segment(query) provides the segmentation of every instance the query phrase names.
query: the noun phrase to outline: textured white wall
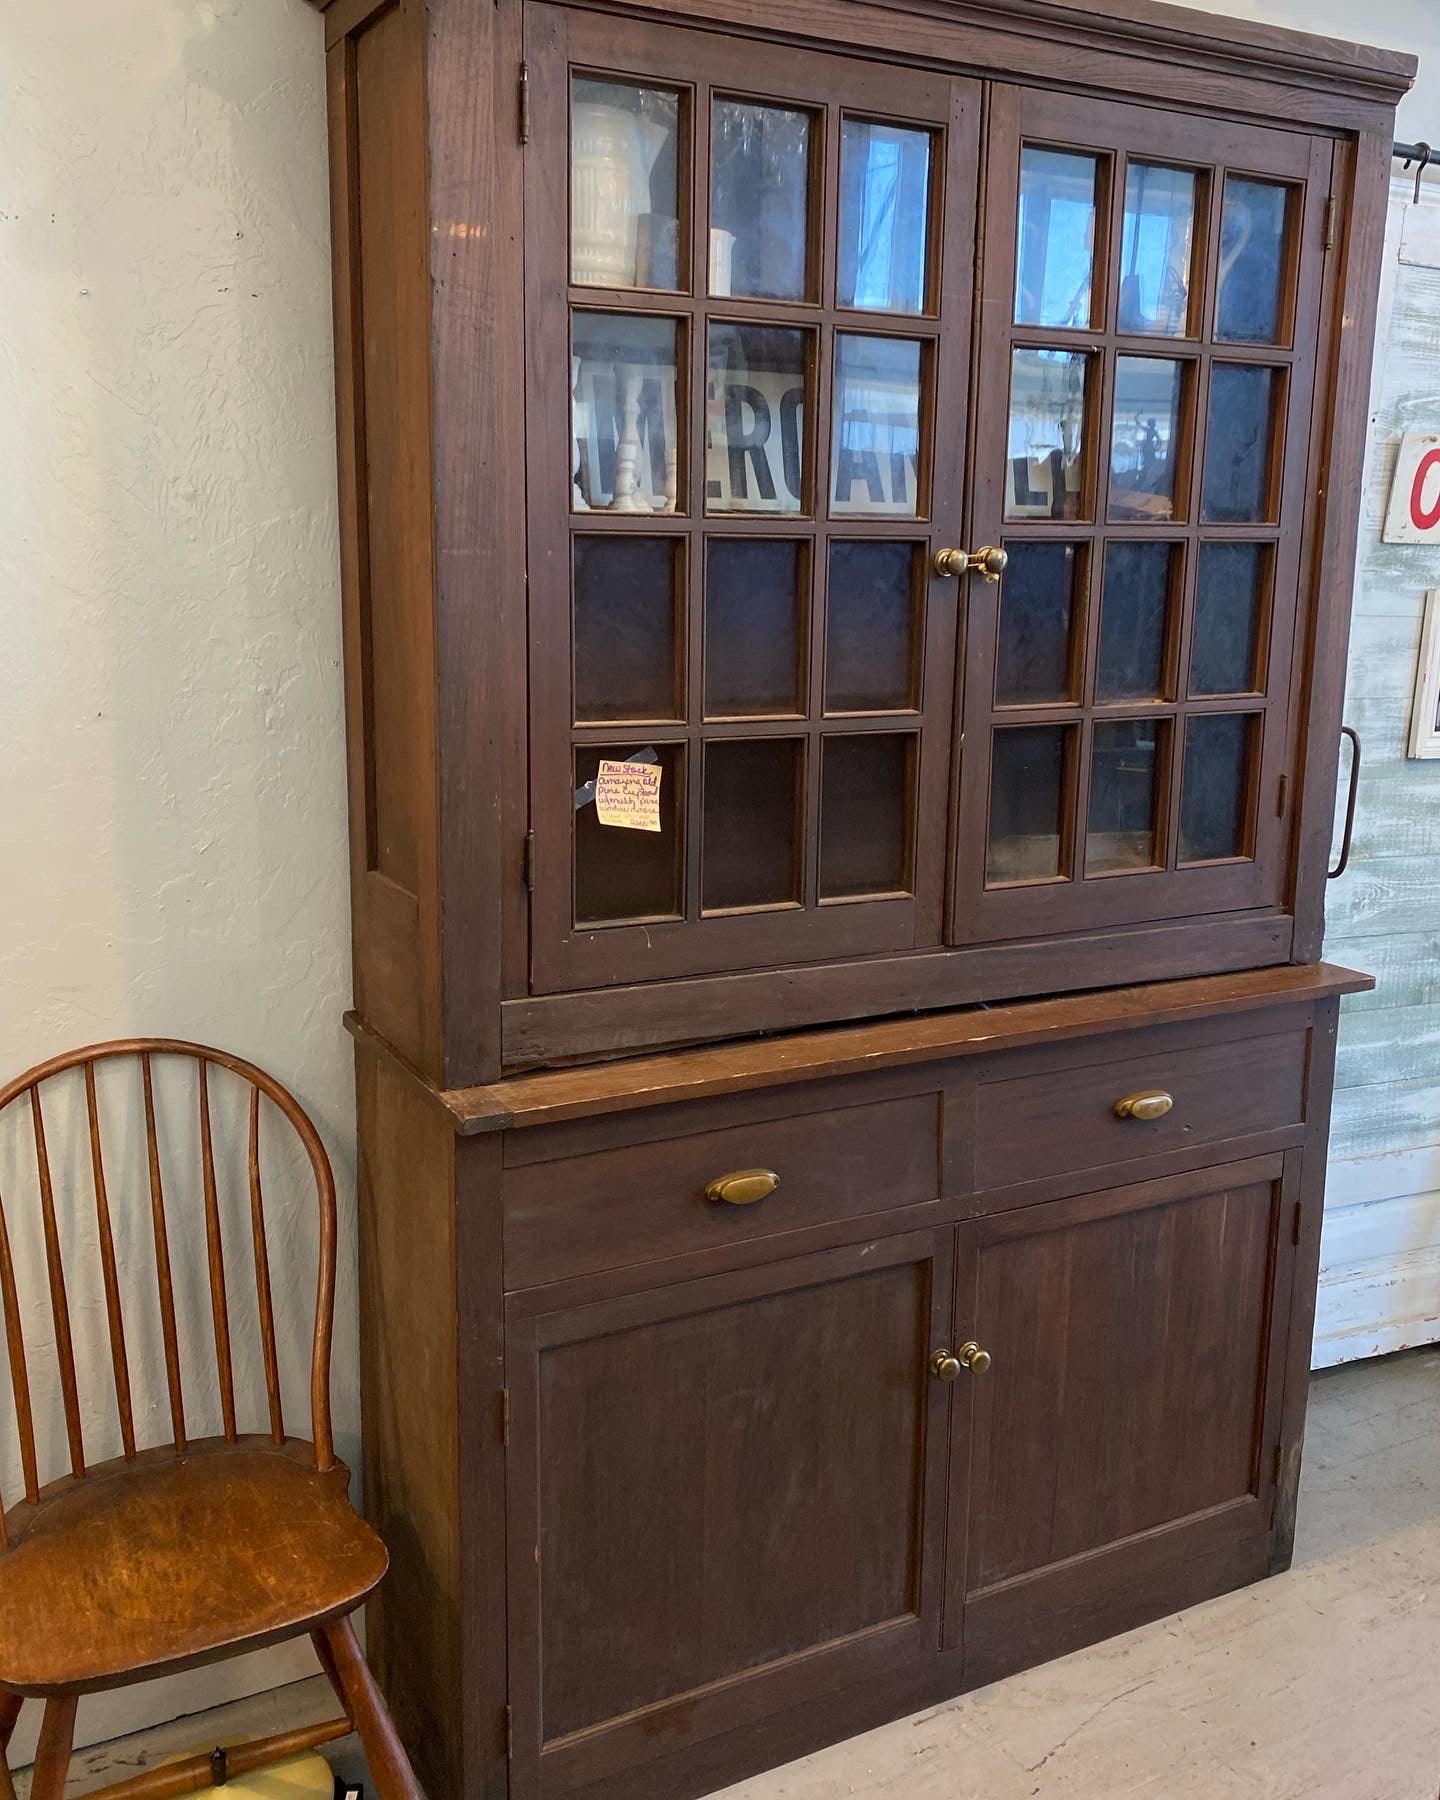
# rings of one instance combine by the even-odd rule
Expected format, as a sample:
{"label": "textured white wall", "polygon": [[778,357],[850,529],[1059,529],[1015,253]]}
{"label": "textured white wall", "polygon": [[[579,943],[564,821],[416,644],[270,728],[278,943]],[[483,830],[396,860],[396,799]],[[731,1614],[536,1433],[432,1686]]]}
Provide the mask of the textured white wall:
{"label": "textured white wall", "polygon": [[[335,1395],[342,1450],[353,1458],[358,1415],[353,1287],[353,1097],[341,1012],[350,998],[321,19],[301,0],[50,0],[0,5],[0,1080],[60,1048],[141,1031],[200,1037],[254,1058],[291,1086],[319,1123],[336,1165],[345,1220]],[[103,1735],[144,1715],[168,1715],[314,1664],[292,1656],[81,1707],[81,1736]],[[279,1265],[280,1303],[309,1317],[309,1258]],[[7,1432],[0,1431],[0,1489],[14,1497],[18,1480]],[[76,1324],[103,1359],[92,1293]],[[144,1189],[129,1181],[115,1204],[139,1219]],[[25,1321],[38,1354],[50,1329],[38,1306]],[[43,1417],[55,1422],[53,1384],[38,1395]]]}

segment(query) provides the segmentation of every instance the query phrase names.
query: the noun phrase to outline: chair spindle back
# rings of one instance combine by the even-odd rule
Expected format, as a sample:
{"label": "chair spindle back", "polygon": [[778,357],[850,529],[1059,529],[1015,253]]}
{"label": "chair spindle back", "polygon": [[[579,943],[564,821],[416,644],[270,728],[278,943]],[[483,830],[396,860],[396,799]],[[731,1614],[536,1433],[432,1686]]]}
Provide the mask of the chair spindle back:
{"label": "chair spindle back", "polygon": [[[257,1066],[214,1048],[168,1039],[132,1039],[99,1044],[61,1055],[33,1068],[0,1090],[0,1123],[12,1105],[28,1105],[55,1354],[72,1478],[88,1473],[81,1396],[63,1252],[62,1208],[58,1206],[42,1093],[48,1083],[78,1068],[83,1071],[91,1190],[120,1440],[126,1461],[138,1455],[130,1362],[95,1065],[127,1059],[138,1061],[143,1111],[150,1225],[172,1446],[181,1454],[189,1447],[179,1321],[170,1240],[173,1197],[167,1200],[156,1100],[155,1057],[187,1059],[196,1065],[198,1116],[195,1123],[208,1272],[209,1305],[224,1439],[233,1443],[240,1438],[220,1190],[211,1103],[211,1070],[221,1068],[249,1083],[246,1160],[258,1334],[266,1391],[269,1438],[279,1447],[286,1434],[262,1177],[262,1100],[269,1100],[299,1138],[314,1178],[319,1215],[318,1272],[310,1377],[311,1436],[317,1466],[324,1471],[335,1464],[329,1390],[336,1270],[336,1197],[330,1162],[313,1123],[289,1092]],[[28,1357],[5,1193],[0,1192],[0,1298],[26,1501],[35,1502],[42,1486]],[[4,1504],[0,1498],[0,1550],[7,1545]]]}

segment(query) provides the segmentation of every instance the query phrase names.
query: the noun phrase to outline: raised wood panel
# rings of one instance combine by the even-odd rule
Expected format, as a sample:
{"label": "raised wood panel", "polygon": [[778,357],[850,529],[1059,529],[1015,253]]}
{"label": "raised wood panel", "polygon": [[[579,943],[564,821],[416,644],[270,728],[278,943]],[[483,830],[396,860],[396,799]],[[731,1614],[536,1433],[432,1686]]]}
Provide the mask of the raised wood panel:
{"label": "raised wood panel", "polygon": [[974,1332],[995,1360],[977,1381],[976,1446],[966,1588],[972,1594],[1259,1494],[1269,1483],[1260,1466],[1271,1340],[1272,1268],[1277,1219],[1278,1158],[1264,1180],[1252,1169],[1158,1184],[1123,1208],[1111,1195],[1078,1205],[1034,1208],[985,1229],[979,1252]]}
{"label": "raised wood panel", "polygon": [[690,1736],[741,1724],[749,1713],[841,1683],[873,1657],[900,1658],[938,1642],[938,1554],[946,1399],[925,1361],[950,1312],[950,1235],[926,1232],[513,1324],[512,1503],[519,1548],[511,1563],[511,1648],[520,1795],[560,1792],[629,1762],[643,1762]]}

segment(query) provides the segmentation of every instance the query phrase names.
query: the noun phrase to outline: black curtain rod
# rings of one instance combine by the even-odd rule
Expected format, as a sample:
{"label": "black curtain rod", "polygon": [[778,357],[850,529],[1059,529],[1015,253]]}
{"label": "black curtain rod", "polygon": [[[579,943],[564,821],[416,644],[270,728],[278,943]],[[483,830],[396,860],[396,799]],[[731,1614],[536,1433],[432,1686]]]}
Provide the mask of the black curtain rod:
{"label": "black curtain rod", "polygon": [[1423,142],[1414,144],[1398,142],[1393,145],[1393,155],[1396,160],[1402,160],[1407,166],[1412,163],[1419,162],[1427,166],[1433,163],[1440,163],[1440,154],[1428,144]]}

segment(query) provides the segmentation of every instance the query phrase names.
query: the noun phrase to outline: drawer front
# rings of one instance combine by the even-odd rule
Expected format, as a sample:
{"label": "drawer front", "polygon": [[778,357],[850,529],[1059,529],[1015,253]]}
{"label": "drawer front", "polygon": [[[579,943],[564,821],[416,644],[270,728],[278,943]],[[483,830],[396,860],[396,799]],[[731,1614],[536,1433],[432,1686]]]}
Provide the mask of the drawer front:
{"label": "drawer front", "polygon": [[[1300,1030],[1047,1070],[985,1082],[977,1094],[976,1185],[985,1189],[1083,1170],[1299,1125],[1303,1122],[1308,1033]],[[1120,1102],[1168,1095],[1174,1104],[1160,1117],[1120,1116]]]}
{"label": "drawer front", "polygon": [[[770,1119],[508,1169],[505,1176],[505,1286],[510,1290],[931,1201],[939,1195],[940,1097],[934,1090],[778,1119]],[[747,1204],[733,1204],[706,1193],[712,1182],[746,1171],[767,1171],[779,1178],[774,1190]]]}

